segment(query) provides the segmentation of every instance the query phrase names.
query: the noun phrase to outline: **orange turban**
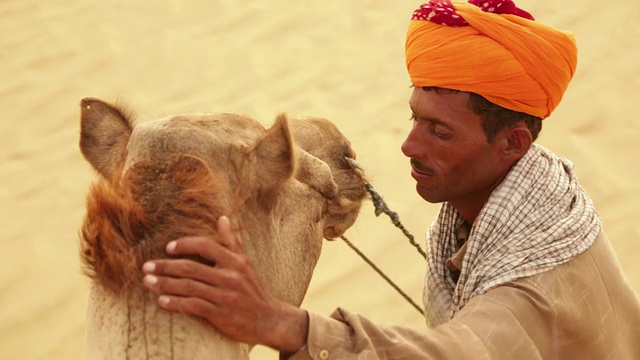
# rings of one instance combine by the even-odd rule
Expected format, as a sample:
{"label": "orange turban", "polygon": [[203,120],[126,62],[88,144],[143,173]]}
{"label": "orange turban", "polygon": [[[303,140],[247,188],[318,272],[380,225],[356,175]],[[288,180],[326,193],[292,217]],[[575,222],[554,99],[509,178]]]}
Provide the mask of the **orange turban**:
{"label": "orange turban", "polygon": [[559,103],[575,71],[577,60],[577,51],[574,38],[570,33],[552,28],[535,22],[529,14],[515,6],[511,0],[472,0],[468,3],[445,0],[433,0],[415,11],[409,25],[406,41],[406,64],[413,85],[419,87],[439,87],[477,93],[493,103],[509,109],[544,118],[548,117]]}

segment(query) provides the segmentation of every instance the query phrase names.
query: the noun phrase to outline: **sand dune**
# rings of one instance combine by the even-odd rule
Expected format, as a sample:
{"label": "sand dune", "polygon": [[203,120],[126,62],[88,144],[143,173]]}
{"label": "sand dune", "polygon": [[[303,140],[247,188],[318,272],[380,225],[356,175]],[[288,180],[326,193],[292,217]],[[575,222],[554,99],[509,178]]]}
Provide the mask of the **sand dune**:
{"label": "sand dune", "polygon": [[[322,116],[334,120],[352,142],[374,185],[420,241],[439,207],[424,203],[415,193],[408,165],[399,148],[410,125],[407,102],[410,91],[403,56],[404,33],[411,13],[421,2],[341,1],[169,1],[153,2],[57,0],[46,1],[0,1],[0,222],[0,359],[84,359],[84,325],[87,285],[79,270],[77,232],[83,217],[85,193],[94,175],[78,151],[79,100],[89,95],[125,103],[143,121],[167,114],[196,111],[227,111],[247,114],[268,125],[281,110],[293,116]],[[640,93],[640,7],[636,0],[622,0],[608,5],[594,0],[538,1],[517,1],[540,21],[575,32],[580,50],[578,71],[560,107],[545,123],[540,143],[575,162],[580,180],[591,194],[632,286],[640,291],[640,227],[637,222],[640,202],[639,135]],[[424,320],[341,242],[327,243],[304,306],[314,312],[329,314],[337,305],[365,314],[378,322],[422,326]],[[416,299],[421,297],[424,262],[386,218],[375,218],[369,204],[347,236]],[[256,359],[277,359],[274,352],[259,347],[252,356]]]}

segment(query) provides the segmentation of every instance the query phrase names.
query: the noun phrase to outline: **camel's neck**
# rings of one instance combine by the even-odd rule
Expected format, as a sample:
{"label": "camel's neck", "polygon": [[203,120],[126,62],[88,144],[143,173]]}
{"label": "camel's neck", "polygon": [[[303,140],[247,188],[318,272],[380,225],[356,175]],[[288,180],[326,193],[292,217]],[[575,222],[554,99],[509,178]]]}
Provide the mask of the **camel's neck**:
{"label": "camel's neck", "polygon": [[136,289],[127,297],[107,290],[95,283],[91,289],[87,317],[87,337],[90,359],[152,359],[163,360],[194,359],[249,359],[249,346],[229,340],[221,335],[211,326],[201,320],[175,313],[170,313],[158,307],[155,302],[156,296],[140,289]]}

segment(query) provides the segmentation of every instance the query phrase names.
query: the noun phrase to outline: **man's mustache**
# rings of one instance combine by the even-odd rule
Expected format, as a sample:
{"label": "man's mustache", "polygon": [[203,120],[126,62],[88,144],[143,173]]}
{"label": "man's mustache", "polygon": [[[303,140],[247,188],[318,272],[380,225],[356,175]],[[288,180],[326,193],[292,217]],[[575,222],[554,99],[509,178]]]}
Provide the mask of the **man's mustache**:
{"label": "man's mustache", "polygon": [[423,173],[430,175],[434,175],[435,171],[427,166],[421,163],[417,160],[411,157],[410,162],[412,166],[412,167]]}

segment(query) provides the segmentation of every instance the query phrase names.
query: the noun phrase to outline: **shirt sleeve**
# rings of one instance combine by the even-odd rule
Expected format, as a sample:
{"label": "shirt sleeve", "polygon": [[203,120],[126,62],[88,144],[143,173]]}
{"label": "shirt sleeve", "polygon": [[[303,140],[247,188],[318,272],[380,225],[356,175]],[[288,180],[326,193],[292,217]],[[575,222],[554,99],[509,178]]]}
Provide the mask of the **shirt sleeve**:
{"label": "shirt sleeve", "polygon": [[550,350],[549,331],[545,331],[553,317],[551,308],[544,303],[544,298],[534,287],[519,286],[502,286],[491,291],[484,295],[476,296],[449,322],[433,329],[418,329],[396,326],[381,326],[373,323],[364,317],[339,308],[329,318],[309,313],[309,333],[306,347],[289,357],[290,360],[311,359],[315,360],[338,359],[445,359],[541,359],[548,355]]}

